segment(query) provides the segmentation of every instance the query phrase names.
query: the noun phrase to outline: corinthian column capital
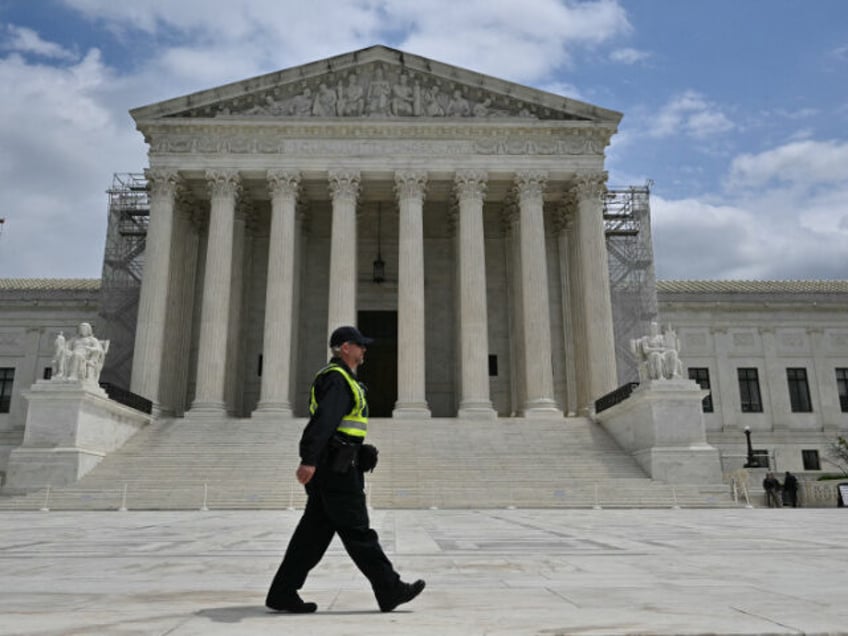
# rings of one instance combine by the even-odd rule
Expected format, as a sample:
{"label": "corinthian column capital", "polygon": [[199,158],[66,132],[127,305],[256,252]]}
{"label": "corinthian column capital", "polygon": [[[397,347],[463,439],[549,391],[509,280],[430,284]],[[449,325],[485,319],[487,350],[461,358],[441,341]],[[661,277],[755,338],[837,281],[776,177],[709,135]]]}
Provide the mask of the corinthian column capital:
{"label": "corinthian column capital", "polygon": [[597,173],[580,175],[574,180],[574,183],[569,192],[579,200],[593,199],[600,200],[606,193],[607,171]]}
{"label": "corinthian column capital", "polygon": [[328,176],[330,194],[333,200],[344,199],[351,199],[355,202],[358,197],[360,192],[360,171],[331,171]]}
{"label": "corinthian column capital", "polygon": [[456,172],[454,192],[458,201],[469,200],[483,201],[487,188],[487,173],[483,171],[466,170]]}
{"label": "corinthian column capital", "polygon": [[574,221],[574,206],[563,204],[557,207],[554,212],[554,229],[556,233],[567,231],[573,227]]}
{"label": "corinthian column capital", "polygon": [[219,170],[206,170],[206,177],[209,193],[211,198],[224,197],[235,197],[239,195],[241,191],[241,185],[240,176],[238,170],[232,169],[223,169]]}
{"label": "corinthian column capital", "polygon": [[547,178],[547,173],[543,171],[526,171],[516,173],[514,181],[514,193],[520,204],[522,202],[535,200],[541,203],[543,196]]}
{"label": "corinthian column capital", "polygon": [[164,198],[175,200],[181,194],[184,189],[184,185],[183,180],[178,171],[173,169],[154,168],[143,171],[148,183],[149,192],[151,199]]}
{"label": "corinthian column capital", "polygon": [[423,199],[426,191],[428,176],[425,171],[399,171],[394,174],[395,182],[395,190],[398,200],[411,199]]}
{"label": "corinthian column capital", "polygon": [[300,192],[301,174],[297,171],[289,171],[278,169],[267,170],[267,177],[269,192],[272,197],[281,196],[290,196],[296,199]]}
{"label": "corinthian column capital", "polygon": [[501,218],[505,232],[511,232],[517,224],[519,219],[519,208],[514,196],[508,196],[506,200],[503,203],[503,207],[501,213]]}

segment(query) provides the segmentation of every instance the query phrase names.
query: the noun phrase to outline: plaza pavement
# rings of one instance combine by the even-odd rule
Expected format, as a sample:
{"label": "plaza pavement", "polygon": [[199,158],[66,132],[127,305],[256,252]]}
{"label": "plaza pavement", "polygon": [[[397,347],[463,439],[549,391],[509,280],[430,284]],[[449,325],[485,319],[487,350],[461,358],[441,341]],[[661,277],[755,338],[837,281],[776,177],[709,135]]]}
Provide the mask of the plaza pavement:
{"label": "plaza pavement", "polygon": [[372,520],[391,559],[406,579],[425,578],[428,586],[419,598],[390,614],[379,613],[367,583],[336,541],[307,581],[302,597],[319,603],[317,615],[275,614],[263,608],[265,592],[300,513],[291,511],[85,512],[0,512],[0,634],[216,635],[220,634],[379,635],[577,634],[586,635],[662,634],[848,634],[848,509],[739,509],[523,510],[372,510]]}

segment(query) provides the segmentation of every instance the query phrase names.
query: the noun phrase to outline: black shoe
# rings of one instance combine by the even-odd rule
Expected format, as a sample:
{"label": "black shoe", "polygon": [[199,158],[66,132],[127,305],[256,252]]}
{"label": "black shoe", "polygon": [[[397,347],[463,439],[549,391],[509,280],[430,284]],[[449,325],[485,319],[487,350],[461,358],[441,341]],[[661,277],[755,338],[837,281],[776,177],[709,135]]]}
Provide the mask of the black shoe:
{"label": "black shoe", "polygon": [[269,598],[266,601],[266,607],[276,611],[284,611],[292,613],[314,613],[317,609],[317,604],[313,602],[304,602],[300,597],[296,591],[276,596],[273,600]]}
{"label": "black shoe", "polygon": [[420,579],[412,583],[408,583],[400,582],[398,586],[391,595],[383,599],[377,599],[381,612],[390,612],[400,605],[409,602],[419,595],[425,587],[425,581]]}

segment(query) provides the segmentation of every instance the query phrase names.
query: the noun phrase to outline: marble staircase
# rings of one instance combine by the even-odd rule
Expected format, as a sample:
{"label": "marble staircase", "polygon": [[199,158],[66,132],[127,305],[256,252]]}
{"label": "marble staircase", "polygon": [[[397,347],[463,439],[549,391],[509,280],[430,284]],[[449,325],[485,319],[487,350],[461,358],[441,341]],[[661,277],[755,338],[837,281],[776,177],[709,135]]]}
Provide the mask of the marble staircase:
{"label": "marble staircase", "polygon": [[[504,419],[489,422],[438,418],[423,420],[374,419],[370,424],[368,440],[381,450],[377,471],[367,476],[369,505],[376,508],[619,507],[716,507],[733,505],[727,485],[672,485],[652,481],[601,427],[582,417],[550,420]],[[302,508],[306,496],[294,479],[298,442],[305,419],[278,420],[222,419],[210,420],[161,419],[148,426],[107,458],[75,485],[0,498],[0,509],[263,509]]]}

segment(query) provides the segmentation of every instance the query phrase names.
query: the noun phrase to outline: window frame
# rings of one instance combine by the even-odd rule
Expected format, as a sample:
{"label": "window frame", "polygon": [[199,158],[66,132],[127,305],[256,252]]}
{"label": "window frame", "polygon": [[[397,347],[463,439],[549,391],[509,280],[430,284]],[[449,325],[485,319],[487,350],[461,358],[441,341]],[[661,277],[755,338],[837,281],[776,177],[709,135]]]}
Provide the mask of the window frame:
{"label": "window frame", "polygon": [[809,386],[807,371],[805,367],[791,367],[786,369],[788,390],[790,402],[790,408],[793,413],[812,413],[813,411]]}
{"label": "window frame", "polygon": [[10,413],[12,395],[13,391],[16,367],[0,367],[0,414]]}
{"label": "window frame", "polygon": [[848,368],[841,367],[835,369],[837,389],[841,412],[845,413],[848,412]]}
{"label": "window frame", "polygon": [[702,389],[706,390],[710,390],[710,394],[704,397],[702,401],[702,412],[707,413],[714,413],[714,408],[708,367],[689,367],[687,371],[689,379],[697,382]]}
{"label": "window frame", "polygon": [[740,408],[742,413],[761,413],[764,411],[763,406],[762,394],[760,389],[758,367],[737,367],[737,373],[740,401]]}
{"label": "window frame", "polygon": [[805,471],[821,471],[821,461],[820,454],[818,449],[802,449],[802,464]]}

